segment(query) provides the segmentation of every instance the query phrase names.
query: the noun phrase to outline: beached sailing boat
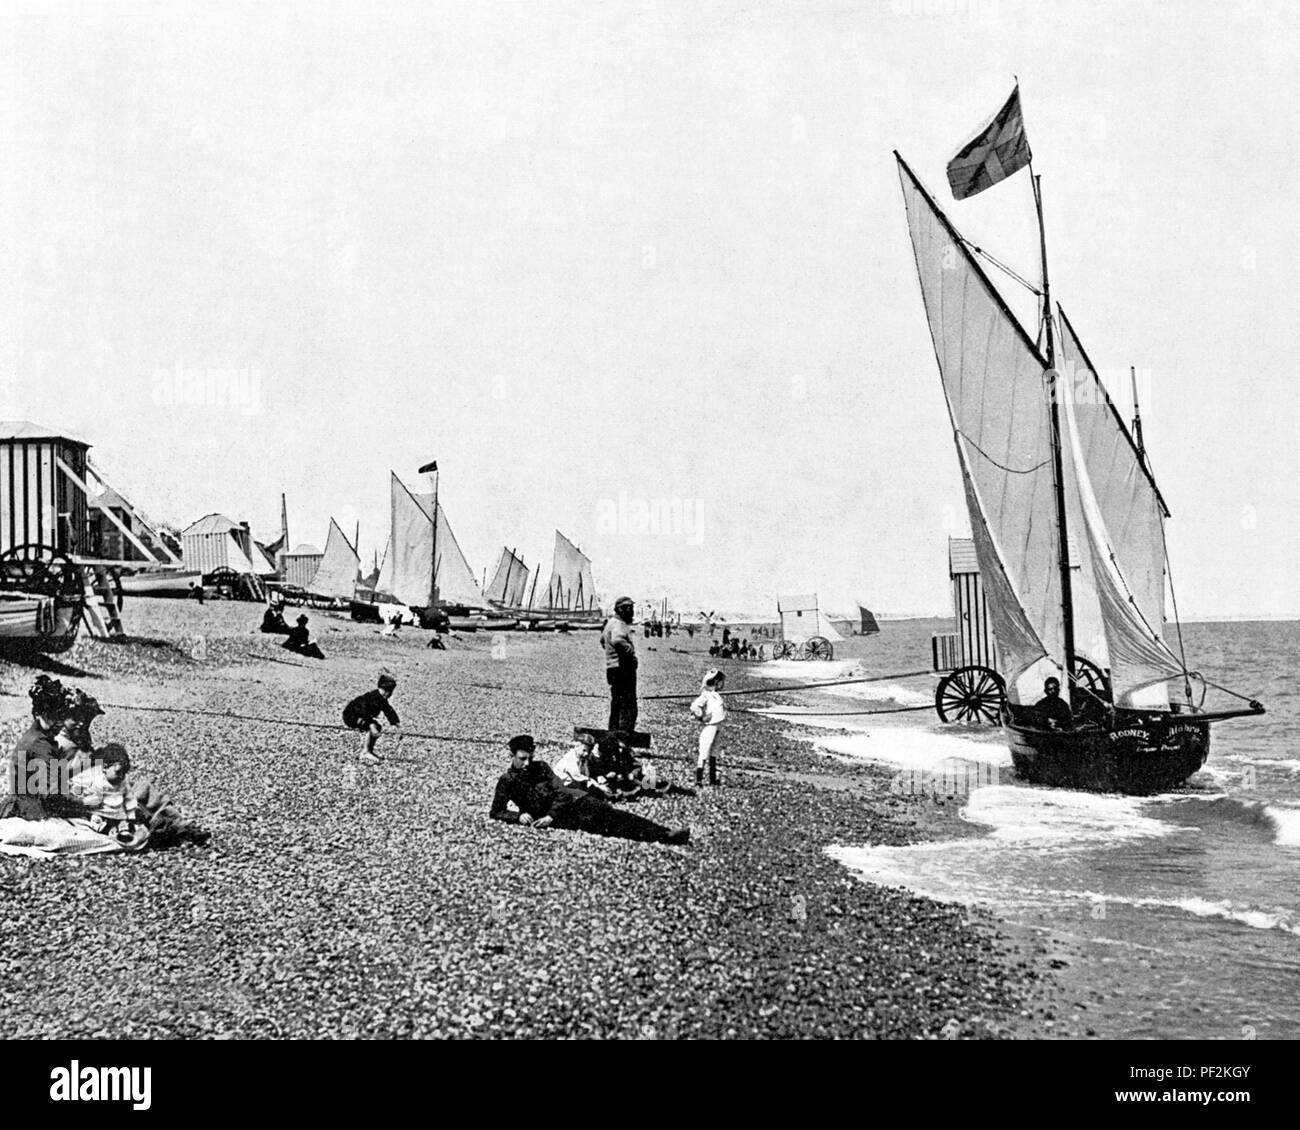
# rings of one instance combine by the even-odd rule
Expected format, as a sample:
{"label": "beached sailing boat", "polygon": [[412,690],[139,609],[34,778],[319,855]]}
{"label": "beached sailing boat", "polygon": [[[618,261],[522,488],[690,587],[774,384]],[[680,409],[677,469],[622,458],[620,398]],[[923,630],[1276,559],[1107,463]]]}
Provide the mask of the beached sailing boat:
{"label": "beached sailing boat", "polygon": [[[1174,787],[1200,768],[1208,757],[1211,722],[1264,711],[1253,699],[1244,709],[1207,711],[1192,702],[1192,681],[1201,680],[1165,640],[1166,553],[1163,526],[1168,510],[1146,462],[1062,312],[1060,354],[1048,278],[1040,180],[1032,172],[1017,89],[997,116],[960,151],[947,170],[956,199],[974,194],[1029,165],[1034,192],[1042,257],[1041,325],[1038,341],[1025,330],[981,267],[975,247],[962,237],[900,155],[896,154],[919,280],[951,420],[981,577],[1002,663],[1003,723],[1019,775],[1036,783],[1143,794]],[[1075,718],[1070,728],[1050,729],[1034,705],[1050,676],[1059,677]],[[1071,569],[1071,538],[1084,545],[1078,569]],[[1177,682],[1184,701],[1170,702],[1170,682]]]}
{"label": "beached sailing boat", "polygon": [[573,542],[556,530],[552,572],[546,591],[539,595],[540,603],[536,606],[572,628],[598,628],[603,625],[604,617],[598,603],[592,572],[592,562]]}

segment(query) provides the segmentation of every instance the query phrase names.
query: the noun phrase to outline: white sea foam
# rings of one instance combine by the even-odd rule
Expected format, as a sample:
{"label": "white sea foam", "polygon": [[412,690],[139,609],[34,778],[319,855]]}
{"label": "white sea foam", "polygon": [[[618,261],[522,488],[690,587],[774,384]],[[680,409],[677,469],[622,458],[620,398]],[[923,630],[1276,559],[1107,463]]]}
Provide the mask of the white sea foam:
{"label": "white sea foam", "polygon": [[1300,846],[1300,808],[1266,805],[1263,810],[1273,822],[1277,830],[1274,840],[1276,844],[1284,846]]}
{"label": "white sea foam", "polygon": [[[870,734],[854,734],[817,738],[817,747],[834,754],[885,764],[908,770],[940,769],[946,762],[961,761],[1000,766],[1011,764],[1010,752],[1002,742],[980,741],[965,735],[937,732],[914,727],[894,725],[890,726],[877,725]],[[841,719],[827,718],[821,725],[832,728]],[[799,723],[817,723],[811,718],[798,718]]]}

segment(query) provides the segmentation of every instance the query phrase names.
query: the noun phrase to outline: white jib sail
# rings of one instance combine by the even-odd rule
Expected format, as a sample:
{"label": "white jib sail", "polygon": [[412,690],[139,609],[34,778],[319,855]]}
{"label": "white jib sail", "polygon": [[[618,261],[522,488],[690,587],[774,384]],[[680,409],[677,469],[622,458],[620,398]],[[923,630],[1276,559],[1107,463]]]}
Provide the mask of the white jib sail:
{"label": "white jib sail", "polygon": [[360,566],[359,557],[335,521],[331,519],[324,553],[307,591],[319,595],[348,599],[355,595],[356,582]]}
{"label": "white jib sail", "polygon": [[1118,550],[1119,542],[1111,535],[1088,469],[1085,448],[1081,437],[1073,396],[1061,396],[1062,410],[1082,503],[1084,523],[1110,659],[1113,694],[1117,704],[1133,705],[1132,693],[1183,673],[1182,664],[1162,640],[1163,616],[1151,624],[1139,603],[1138,596],[1123,571]]}

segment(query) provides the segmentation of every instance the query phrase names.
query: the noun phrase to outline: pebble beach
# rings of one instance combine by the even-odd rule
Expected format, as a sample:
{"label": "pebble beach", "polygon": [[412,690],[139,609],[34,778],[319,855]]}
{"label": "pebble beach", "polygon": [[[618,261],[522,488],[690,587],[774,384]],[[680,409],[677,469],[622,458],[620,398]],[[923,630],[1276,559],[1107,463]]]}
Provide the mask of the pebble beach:
{"label": "pebble beach", "polygon": [[[40,660],[42,668],[0,663],[0,739],[10,746],[30,717],[25,690],[40,668],[93,694],[106,706],[94,738],[126,744],[134,762],[212,836],[209,842],[132,855],[43,860],[1,857],[0,1002],[11,1038],[980,1038],[1050,1034],[1053,1003],[1046,951],[961,908],[858,881],[824,853],[830,843],[905,844],[952,828],[952,809],[931,797],[891,795],[871,767],[828,759],[779,720],[744,709],[799,699],[773,692],[731,700],[720,788],[694,791],[694,725],[685,708],[709,662],[707,636],[641,640],[641,726],[655,735],[651,756],[677,787],[667,796],[635,800],[633,810],[669,826],[690,826],[691,844],[680,848],[499,824],[486,815],[511,734],[532,732],[541,757],[554,761],[577,724],[602,726],[608,705],[595,633],[454,635],[443,652],[426,649],[423,631],[390,638],[341,614],[307,610],[325,661],[299,659],[256,632],[257,604],[128,599],[128,643],[81,639],[69,653]],[[381,740],[382,765],[364,766],[338,715],[347,699],[372,687],[381,668],[394,673],[405,738]],[[729,667],[729,690],[761,685],[738,663]]]}

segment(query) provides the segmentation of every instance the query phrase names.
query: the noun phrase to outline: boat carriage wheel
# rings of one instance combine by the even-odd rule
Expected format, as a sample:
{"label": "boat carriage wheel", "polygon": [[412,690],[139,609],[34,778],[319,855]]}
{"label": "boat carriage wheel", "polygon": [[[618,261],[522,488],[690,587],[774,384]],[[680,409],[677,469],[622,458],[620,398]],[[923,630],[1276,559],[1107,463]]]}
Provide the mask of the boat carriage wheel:
{"label": "boat carriage wheel", "polygon": [[[52,623],[41,627],[41,636],[30,639],[30,645],[44,651],[65,651],[76,641],[85,601],[83,569],[60,550],[39,543],[25,543],[0,553],[0,590],[53,598],[55,607]],[[14,643],[25,642],[16,637]]]}
{"label": "boat carriage wheel", "polygon": [[1088,692],[1107,703],[1113,702],[1113,694],[1109,677],[1098,665],[1081,655],[1076,655],[1074,685]]}
{"label": "boat carriage wheel", "polygon": [[824,661],[830,661],[833,657],[833,648],[831,642],[823,637],[815,636],[807,640],[803,646],[803,658],[807,660]]}
{"label": "boat carriage wheel", "polygon": [[206,579],[216,590],[215,596],[219,599],[235,600],[239,598],[241,583],[241,575],[228,566],[218,566]]}
{"label": "boat carriage wheel", "polygon": [[797,646],[793,643],[789,641],[779,641],[773,645],[772,658],[776,660],[792,659],[797,657]]}
{"label": "boat carriage wheel", "polygon": [[1004,680],[994,671],[984,666],[968,666],[960,668],[943,678],[936,689],[935,702],[938,715],[945,722],[969,722],[996,724],[1000,721],[1006,701]]}

